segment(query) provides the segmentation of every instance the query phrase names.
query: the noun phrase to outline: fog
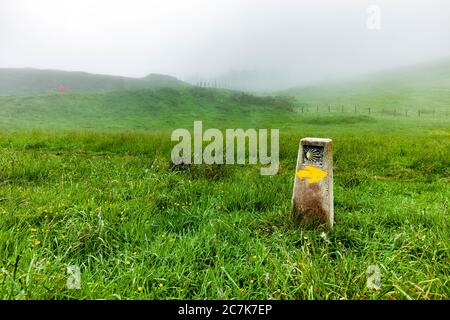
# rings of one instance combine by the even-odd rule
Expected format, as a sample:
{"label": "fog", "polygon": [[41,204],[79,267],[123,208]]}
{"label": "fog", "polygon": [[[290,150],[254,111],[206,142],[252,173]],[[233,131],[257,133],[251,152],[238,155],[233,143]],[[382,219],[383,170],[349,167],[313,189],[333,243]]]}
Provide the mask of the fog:
{"label": "fog", "polygon": [[0,0],[0,67],[24,67],[84,71],[95,73],[140,77],[153,73],[169,74],[190,82],[211,81],[254,89],[276,89],[341,78],[450,57],[450,0],[425,0],[421,1],[401,0],[372,1],[356,0],[291,0],[94,0]]}

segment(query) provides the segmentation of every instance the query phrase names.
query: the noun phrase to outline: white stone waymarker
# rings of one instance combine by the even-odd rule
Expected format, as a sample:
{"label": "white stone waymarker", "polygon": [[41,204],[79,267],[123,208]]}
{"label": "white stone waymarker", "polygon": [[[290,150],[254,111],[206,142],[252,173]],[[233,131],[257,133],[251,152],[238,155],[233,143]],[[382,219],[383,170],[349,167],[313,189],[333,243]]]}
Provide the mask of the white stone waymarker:
{"label": "white stone waymarker", "polygon": [[300,225],[326,225],[332,228],[334,221],[333,190],[333,170],[332,143],[332,139],[312,138],[303,138],[300,142],[296,168],[292,200],[293,210]]}

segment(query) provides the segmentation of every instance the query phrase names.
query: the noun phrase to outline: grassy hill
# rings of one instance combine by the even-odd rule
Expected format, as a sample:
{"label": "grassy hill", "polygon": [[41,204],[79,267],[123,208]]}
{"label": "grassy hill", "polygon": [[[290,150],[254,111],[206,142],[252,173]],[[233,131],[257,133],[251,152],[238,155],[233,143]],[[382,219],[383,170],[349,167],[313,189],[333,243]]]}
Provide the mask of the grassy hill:
{"label": "grassy hill", "polygon": [[287,96],[272,96],[258,97],[240,92],[216,89],[192,87],[183,88],[166,88],[119,91],[99,93],[70,93],[34,96],[12,96],[0,97],[0,128],[16,130],[40,129],[63,130],[128,131],[168,132],[181,127],[192,127],[194,120],[202,120],[205,126],[221,128],[278,128],[283,132],[297,132],[301,129],[306,133],[321,130],[323,135],[350,132],[387,134],[398,131],[416,133],[415,127],[427,130],[447,128],[449,118],[445,115],[441,117],[426,116],[418,117],[396,117],[388,114],[383,117],[373,114],[324,112],[318,113],[313,112],[303,113],[299,112],[299,103]]}
{"label": "grassy hill", "polygon": [[446,60],[424,65],[412,66],[362,77],[349,81],[319,84],[314,86],[299,88],[294,88],[280,92],[280,94],[294,96],[311,112],[315,112],[318,104],[320,112],[328,112],[328,106],[331,105],[331,110],[339,113],[344,105],[344,112],[354,112],[355,105],[360,113],[367,113],[370,106],[372,112],[383,114],[391,114],[395,111],[400,114],[406,114],[407,109],[410,115],[417,115],[420,109],[423,114],[436,112],[436,116],[448,113],[450,105],[450,60]]}
{"label": "grassy hill", "polygon": [[100,93],[73,93],[23,97],[19,96],[0,97],[0,126],[4,128],[27,129],[37,128],[58,129],[121,130],[149,130],[153,131],[172,130],[177,126],[186,125],[191,126],[194,120],[203,120],[206,124],[233,127],[238,123],[248,127],[266,125],[275,119],[275,123],[279,123],[283,119],[292,114],[292,103],[289,98],[263,97],[257,97],[240,92],[192,87],[183,88],[166,88]]}
{"label": "grassy hill", "polygon": [[174,87],[180,87],[189,85],[171,76],[156,74],[151,74],[143,78],[134,78],[115,76],[92,74],[84,72],[72,72],[53,70],[23,69],[10,69],[0,68],[0,95],[28,95],[58,93],[61,85],[69,92],[91,92],[149,88]]}

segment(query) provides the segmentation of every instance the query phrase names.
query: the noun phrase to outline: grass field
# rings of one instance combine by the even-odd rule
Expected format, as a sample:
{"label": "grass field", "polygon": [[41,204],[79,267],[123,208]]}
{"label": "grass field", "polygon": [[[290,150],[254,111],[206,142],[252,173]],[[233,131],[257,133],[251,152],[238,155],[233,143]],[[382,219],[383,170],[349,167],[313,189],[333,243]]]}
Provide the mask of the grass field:
{"label": "grass field", "polygon": [[[450,122],[445,116],[420,118],[344,113],[298,113],[298,103],[286,98],[257,97],[213,89],[186,88],[181,89],[27,97],[4,97],[0,99],[0,208],[0,298],[7,299],[450,299],[450,294]],[[256,165],[191,165],[179,170],[170,162],[170,131],[181,126],[192,130],[193,120],[203,120],[204,127],[233,128],[280,128],[280,172],[274,176],[261,176]],[[290,204],[299,138],[306,136],[331,137],[334,144],[334,179],[335,227],[332,231],[300,229],[292,217]],[[81,290],[71,290],[66,287],[68,265],[78,265],[81,270]],[[368,290],[366,270],[372,264],[381,269],[381,289]]]}

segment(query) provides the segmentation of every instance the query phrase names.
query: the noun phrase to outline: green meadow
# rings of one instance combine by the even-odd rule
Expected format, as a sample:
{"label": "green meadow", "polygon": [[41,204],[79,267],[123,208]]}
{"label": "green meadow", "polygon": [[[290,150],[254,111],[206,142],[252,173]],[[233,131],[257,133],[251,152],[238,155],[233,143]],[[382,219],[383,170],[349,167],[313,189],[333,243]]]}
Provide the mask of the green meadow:
{"label": "green meadow", "polygon": [[[0,96],[0,299],[450,299],[450,118],[446,113],[450,98],[449,88],[438,81],[431,96],[429,87],[414,84],[419,95],[414,99],[404,90],[397,90],[389,84],[344,91],[339,88],[307,91],[296,90],[276,96],[257,96],[232,91],[191,87],[148,89],[96,93],[78,92],[32,96]],[[194,165],[174,166],[169,157],[175,143],[170,141],[170,133],[177,128],[193,129],[193,120],[203,120],[203,128],[280,128],[280,170],[276,176],[260,176],[260,165]],[[335,227],[331,230],[299,228],[291,212],[291,197],[299,140],[307,136],[333,138]],[[67,288],[68,265],[77,265],[81,272],[81,287],[77,290]],[[367,270],[372,264],[380,268],[380,289],[367,288]],[[393,109],[417,108],[409,113],[392,112]],[[394,104],[390,99],[389,90],[399,92]],[[345,101],[349,108],[336,107]],[[326,109],[333,100],[335,109]],[[424,104],[430,98],[430,107]]]}

